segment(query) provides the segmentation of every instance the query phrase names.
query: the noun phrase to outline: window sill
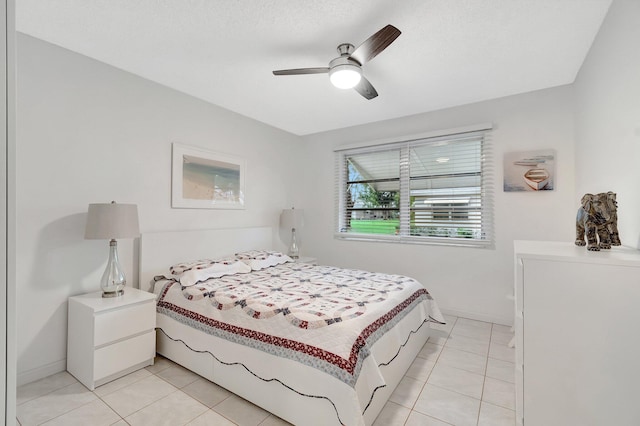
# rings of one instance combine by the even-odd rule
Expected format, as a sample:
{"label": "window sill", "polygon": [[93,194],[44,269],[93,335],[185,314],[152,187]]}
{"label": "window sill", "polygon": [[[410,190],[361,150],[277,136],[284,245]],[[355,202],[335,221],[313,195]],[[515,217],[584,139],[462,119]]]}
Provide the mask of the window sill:
{"label": "window sill", "polygon": [[457,238],[445,238],[429,237],[409,236],[387,235],[378,235],[351,233],[334,233],[334,238],[339,240],[387,243],[407,244],[426,245],[443,246],[460,247],[479,248],[494,249],[494,243],[488,240],[484,240]]}

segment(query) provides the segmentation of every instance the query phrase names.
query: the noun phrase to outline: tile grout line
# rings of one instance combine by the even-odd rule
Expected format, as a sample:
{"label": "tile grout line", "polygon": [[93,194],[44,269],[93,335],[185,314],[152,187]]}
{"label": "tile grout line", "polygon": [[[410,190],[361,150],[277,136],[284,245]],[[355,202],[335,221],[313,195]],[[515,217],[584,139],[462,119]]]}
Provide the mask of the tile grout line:
{"label": "tile grout line", "polygon": [[74,378],[75,382],[71,383],[68,384],[52,390],[41,395],[34,397],[16,405],[16,407],[18,407],[51,394],[73,385],[80,382]]}
{"label": "tile grout line", "polygon": [[[176,389],[176,390],[146,405],[131,413],[126,417],[128,417],[140,411],[158,401],[181,390],[181,389],[169,382],[161,376],[157,374],[170,368],[172,366],[168,366],[154,373],[148,370],[151,376],[143,377],[121,388],[115,390],[104,395],[105,397],[119,391],[124,388],[139,382],[149,377],[154,376],[168,384]],[[121,416],[111,405],[100,396],[96,395],[100,400],[119,416],[121,420],[128,424],[125,417]],[[198,400],[185,393],[187,395],[197,401]],[[208,406],[207,409],[211,409]],[[191,420],[190,421],[195,420],[195,418]]]}
{"label": "tile grout line", "polygon": [[[211,411],[237,426],[239,425],[234,421],[218,411],[214,410],[214,406],[215,407],[221,404],[235,394],[231,392],[223,399],[211,407],[200,401],[196,398],[188,394],[182,390],[182,388],[178,388],[163,377],[158,374],[162,372],[167,370],[172,367],[170,365],[163,369],[151,374],[155,375],[155,376],[181,391],[186,395],[191,398],[203,405],[208,409],[203,413],[201,415],[205,414],[207,411]],[[273,413],[269,413],[269,416],[262,420],[260,424],[267,420]],[[189,422],[185,423],[185,425],[191,422],[198,417],[190,420]],[[197,378],[195,381],[188,384],[183,387],[183,388],[198,380]],[[203,378],[202,376],[198,376],[199,378]],[[158,356],[158,354],[155,355]],[[209,379],[204,379],[207,380]],[[213,383],[215,382],[210,382]]]}
{"label": "tile grout line", "polygon": [[487,376],[489,359],[489,355],[491,346],[491,338],[493,334],[493,329],[494,325],[492,322],[491,329],[491,330],[489,338],[489,346],[487,352],[487,356],[485,366],[485,372],[483,380],[482,388],[480,396],[480,403],[478,408],[478,412],[477,416],[476,425],[479,425],[480,419],[480,415],[482,410],[482,406],[484,395],[485,387]]}
{"label": "tile grout line", "polygon": [[[61,387],[37,397],[29,400],[19,405],[23,405],[29,402],[34,401],[52,394],[56,392],[69,387],[78,384],[82,384],[74,378],[75,382]],[[70,412],[96,401],[91,401],[80,405],[70,410],[48,419],[38,424],[41,425],[64,415]],[[20,425],[21,423],[18,418],[16,412],[16,420]],[[93,394],[93,391],[91,391],[87,390]]]}
{"label": "tile grout line", "polygon": [[[456,391],[431,384],[430,385],[446,391],[452,392],[462,396],[468,397],[479,401],[478,412],[476,418],[476,425],[479,424],[481,408],[482,408],[484,393],[484,389],[487,377],[487,374],[489,359],[493,359],[501,361],[505,361],[498,358],[494,358],[489,356],[491,344],[491,338],[493,334],[494,323],[490,323],[491,327],[489,337],[489,346],[487,349],[486,355],[482,355],[477,353],[461,350],[463,349],[449,347],[449,349],[453,349],[479,356],[485,356],[485,371],[483,375],[483,382],[481,394],[479,399]],[[436,361],[432,370],[429,375],[430,377],[438,362],[443,351],[446,346],[446,341],[437,356]],[[478,374],[467,370],[453,366],[448,366],[448,367],[463,371],[470,373]],[[457,323],[457,318],[452,328],[447,337],[447,342],[452,333],[456,323]],[[447,423],[447,422],[439,418],[419,412],[419,413]],[[490,404],[492,405],[512,411],[509,407],[505,407],[494,404]],[[510,383],[500,379],[491,379],[503,382]],[[421,391],[422,392],[427,383],[425,382]],[[413,406],[415,408],[415,402]],[[412,407],[411,411],[414,411]]]}
{"label": "tile grout line", "polygon": [[[411,407],[409,415],[405,421],[405,425],[411,415],[411,412],[414,412],[415,405],[416,405],[418,400],[424,389],[428,383],[428,380],[433,372],[439,360],[441,355],[444,348],[444,344],[439,351],[435,361],[434,360],[434,365],[428,375],[418,395],[418,397]],[[436,419],[445,423],[450,424],[442,419],[416,411],[416,412]],[[451,329],[452,330],[458,320],[457,316]],[[451,331],[447,333],[447,340],[451,334]],[[407,377],[406,374],[402,377]],[[435,385],[429,384],[433,387]],[[424,344],[428,343],[428,338],[426,343]],[[436,345],[439,346],[441,345]]]}
{"label": "tile grout line", "polygon": [[[122,415],[120,415],[107,401],[102,398],[105,397],[121,390],[129,386],[139,382],[151,376],[147,376],[133,382],[127,385],[101,396],[95,394],[95,388],[92,392],[110,409],[119,416],[121,420],[128,424],[129,424]],[[128,415],[131,415],[141,410],[147,406],[145,406]],[[157,377],[157,375],[153,373],[149,372],[152,375]],[[125,377],[127,376],[122,376]]]}
{"label": "tile grout line", "polygon": [[83,404],[70,410],[60,414],[54,417],[48,419],[43,422],[39,423],[38,424],[38,425],[42,425],[53,420],[63,416],[82,407],[83,407],[92,403],[96,401],[95,400]]}
{"label": "tile grout line", "polygon": [[[151,402],[126,416],[127,417],[128,417],[140,411],[158,401],[166,397],[175,393],[181,389],[177,389],[173,392],[164,396],[163,397]],[[129,424],[126,420],[125,417],[123,417],[112,407],[105,401],[100,398],[107,406],[119,416],[120,416],[122,420]]]}

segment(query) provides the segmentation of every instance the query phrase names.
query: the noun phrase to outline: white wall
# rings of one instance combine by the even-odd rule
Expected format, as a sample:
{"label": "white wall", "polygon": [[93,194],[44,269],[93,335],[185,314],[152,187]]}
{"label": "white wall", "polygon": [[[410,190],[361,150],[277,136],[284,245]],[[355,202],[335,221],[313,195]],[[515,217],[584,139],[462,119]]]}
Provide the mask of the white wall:
{"label": "white wall", "polygon": [[[294,205],[305,208],[305,227],[300,235],[302,255],[315,255],[324,263],[411,275],[424,282],[445,312],[504,323],[512,322],[512,303],[505,298],[512,286],[512,240],[529,239],[573,241],[575,211],[582,193],[615,190],[620,198],[619,220],[623,244],[640,247],[640,192],[636,189],[640,178],[640,51],[636,46],[640,36],[640,2],[628,0],[615,0],[574,86],[567,86],[305,137],[302,145],[299,138],[76,54],[21,34],[18,39],[17,265],[18,374],[22,383],[66,368],[66,298],[71,295],[96,290],[107,256],[107,241],[84,241],[83,234],[88,203],[116,201],[138,203],[142,231],[262,225],[277,226],[280,209]],[[354,143],[483,123],[493,122],[496,246],[494,250],[339,241],[334,239],[334,148]],[[246,211],[178,210],[170,208],[170,142],[177,142],[243,156],[248,160]],[[533,194],[501,192],[503,152],[549,148],[557,150],[557,190]],[[135,243],[120,241],[120,252],[130,282],[136,279]]]}
{"label": "white wall", "polygon": [[[574,219],[577,206],[575,200],[572,89],[569,85],[552,89],[350,128],[305,137],[306,157],[305,242],[301,249],[306,254],[317,256],[323,263],[410,275],[422,282],[433,295],[443,311],[468,317],[510,324],[513,320],[513,305],[505,296],[512,293],[513,273],[513,239],[530,239],[574,241]],[[495,249],[466,248],[367,242],[342,241],[334,239],[334,148],[352,143],[397,137],[476,124],[493,122],[495,202]],[[502,191],[502,160],[504,152],[555,148],[557,155],[557,169],[556,190],[536,193],[506,193]]]}
{"label": "white wall", "polygon": [[614,0],[575,82],[576,104],[576,166],[577,196],[581,197],[585,193],[597,193],[612,190],[618,194],[618,224],[623,245],[640,248],[640,127],[640,2],[636,0]]}
{"label": "white wall", "polygon": [[[301,152],[300,138],[90,59],[19,33],[18,42],[17,258],[18,381],[22,383],[65,369],[67,313],[67,297],[98,289],[108,254],[108,241],[83,240],[88,203],[116,201],[138,204],[141,231],[257,226],[271,226],[277,229],[280,210],[295,203],[297,170],[293,167]],[[170,209],[171,142],[178,142],[247,158],[246,210],[198,210]],[[137,284],[137,264],[133,241],[119,241],[119,251],[129,283]]]}

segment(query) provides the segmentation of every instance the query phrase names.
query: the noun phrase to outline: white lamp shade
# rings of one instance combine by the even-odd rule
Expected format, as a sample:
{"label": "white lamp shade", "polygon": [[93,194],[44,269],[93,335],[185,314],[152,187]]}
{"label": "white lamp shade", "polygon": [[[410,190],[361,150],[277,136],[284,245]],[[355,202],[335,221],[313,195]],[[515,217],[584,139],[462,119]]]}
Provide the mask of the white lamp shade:
{"label": "white lamp shade", "polygon": [[112,203],[96,204],[90,204],[88,210],[88,215],[85,235],[85,239],[107,239],[134,238],[140,236],[137,205],[133,204],[120,204],[113,202]]}
{"label": "white lamp shade", "polygon": [[361,69],[357,66],[349,64],[343,64],[332,67],[329,73],[331,83],[336,87],[342,89],[349,89],[355,87],[360,82],[362,73]]}
{"label": "white lamp shade", "polygon": [[284,209],[280,216],[280,227],[289,230],[293,228],[299,229],[303,227],[304,223],[303,216],[303,209],[298,209],[293,208],[291,209]]}

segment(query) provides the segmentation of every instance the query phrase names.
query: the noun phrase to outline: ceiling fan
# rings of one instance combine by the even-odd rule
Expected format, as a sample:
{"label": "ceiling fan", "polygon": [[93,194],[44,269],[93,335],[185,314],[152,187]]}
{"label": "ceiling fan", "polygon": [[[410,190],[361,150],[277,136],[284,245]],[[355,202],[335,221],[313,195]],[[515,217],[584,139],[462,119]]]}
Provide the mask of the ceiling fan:
{"label": "ceiling fan", "polygon": [[387,25],[366,40],[356,48],[351,44],[345,43],[338,45],[337,49],[340,56],[330,61],[328,67],[289,69],[272,71],[274,75],[295,75],[328,73],[333,86],[344,89],[354,88],[360,94],[367,99],[373,99],[379,95],[371,84],[362,74],[361,66],[371,60],[389,46],[402,32],[392,25]]}

